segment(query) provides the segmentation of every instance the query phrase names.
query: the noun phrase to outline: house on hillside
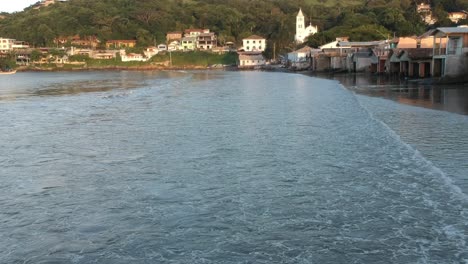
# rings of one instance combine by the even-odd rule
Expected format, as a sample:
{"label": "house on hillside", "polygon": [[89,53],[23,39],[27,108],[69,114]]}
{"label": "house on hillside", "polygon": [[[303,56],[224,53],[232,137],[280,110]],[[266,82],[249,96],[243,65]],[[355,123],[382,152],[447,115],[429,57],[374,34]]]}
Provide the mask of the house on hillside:
{"label": "house on hillside", "polygon": [[[431,34],[434,36],[433,53],[434,54],[432,64],[433,65],[432,74],[435,77],[441,77],[466,78],[468,71],[468,59],[467,55],[468,51],[468,27],[439,27]],[[445,39],[445,43],[441,40]]]}
{"label": "house on hillside", "polygon": [[437,21],[433,16],[432,14],[432,10],[430,5],[426,3],[421,3],[417,5],[416,8],[417,13],[421,16],[421,18],[426,24],[431,25],[435,24]]}
{"label": "house on hillside", "polygon": [[171,41],[168,45],[167,48],[170,51],[176,51],[180,49],[180,42],[176,40]]}
{"label": "house on hillside", "polygon": [[212,33],[208,32],[209,33],[201,33],[196,36],[197,40],[197,48],[201,50],[210,50],[217,46],[217,38],[215,34],[211,32]]}
{"label": "house on hillside", "polygon": [[158,54],[159,52],[158,48],[153,46],[150,46],[145,49],[144,53],[147,58],[150,58]]}
{"label": "house on hillside", "polygon": [[193,51],[196,49],[197,45],[197,37],[183,37],[181,41],[181,49],[184,51]]}
{"label": "house on hillside", "polygon": [[16,40],[15,39],[1,38],[0,39],[0,54],[4,54],[13,51],[13,45],[14,45]]}
{"label": "house on hillside", "polygon": [[109,48],[117,49],[128,48],[132,48],[136,46],[136,40],[108,40],[106,43],[106,48],[111,49]]}
{"label": "house on hillside", "polygon": [[168,32],[166,35],[166,39],[167,43],[169,43],[174,40],[179,41],[181,40],[183,36],[182,32],[178,32],[179,31],[175,32]]}
{"label": "house on hillside", "polygon": [[248,52],[261,52],[265,51],[266,47],[266,39],[260,36],[256,35],[252,35],[242,40],[243,42],[243,47],[240,49]]}
{"label": "house on hillside", "polygon": [[210,33],[210,30],[208,29],[186,29],[184,32],[184,37],[196,37],[201,34],[204,33]]}
{"label": "house on hillside", "polygon": [[458,12],[449,12],[448,14],[448,18],[454,23],[459,24],[457,23],[461,20],[467,19],[467,12],[465,11],[460,11]]}

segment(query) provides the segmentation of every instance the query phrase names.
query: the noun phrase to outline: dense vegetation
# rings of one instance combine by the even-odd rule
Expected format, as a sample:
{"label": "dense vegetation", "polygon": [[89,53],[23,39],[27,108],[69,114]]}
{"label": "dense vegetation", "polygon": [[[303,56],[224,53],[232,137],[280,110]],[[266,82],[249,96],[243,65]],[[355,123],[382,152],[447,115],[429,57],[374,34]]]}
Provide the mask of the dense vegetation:
{"label": "dense vegetation", "polygon": [[[316,46],[332,40],[338,36],[349,36],[351,40],[384,39],[388,37],[421,34],[427,29],[416,12],[416,2],[412,0],[353,0],[347,1],[329,0],[159,0],[70,0],[68,2],[60,3],[39,9],[28,8],[24,11],[8,15],[0,21],[0,36],[25,40],[36,46],[52,45],[54,38],[60,36],[83,35],[96,35],[103,41],[110,39],[137,39],[140,46],[164,42],[167,31],[181,31],[188,28],[208,28],[217,33],[220,44],[230,41],[240,43],[241,39],[251,34],[264,35],[270,43],[267,53],[271,54],[274,46],[277,52],[294,49],[292,42],[295,32],[295,17],[300,6],[306,15],[311,18],[312,24],[319,26],[320,33],[310,38],[308,45]],[[468,0],[432,0],[434,14],[439,20],[437,25],[451,25],[445,18],[448,11],[468,9]]]}

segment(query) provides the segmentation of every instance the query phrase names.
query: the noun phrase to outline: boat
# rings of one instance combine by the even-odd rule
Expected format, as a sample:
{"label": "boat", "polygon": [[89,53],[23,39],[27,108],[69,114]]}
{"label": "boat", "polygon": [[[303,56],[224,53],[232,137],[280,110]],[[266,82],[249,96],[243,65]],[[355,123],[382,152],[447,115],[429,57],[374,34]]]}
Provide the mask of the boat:
{"label": "boat", "polygon": [[16,70],[11,70],[13,71],[0,71],[0,75],[6,75],[15,74],[16,72]]}

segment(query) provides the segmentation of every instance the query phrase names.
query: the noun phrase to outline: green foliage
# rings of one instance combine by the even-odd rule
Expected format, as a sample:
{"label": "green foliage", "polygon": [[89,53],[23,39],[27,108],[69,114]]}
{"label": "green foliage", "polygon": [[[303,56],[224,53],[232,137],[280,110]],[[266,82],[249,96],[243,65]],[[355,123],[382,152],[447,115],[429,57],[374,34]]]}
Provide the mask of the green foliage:
{"label": "green foliage", "polygon": [[[221,0],[70,0],[39,9],[28,8],[24,11],[6,15],[0,22],[0,36],[24,40],[35,46],[43,46],[52,45],[54,38],[61,36],[87,36],[96,35],[103,43],[110,39],[136,39],[139,47],[166,42],[165,34],[170,31],[179,31],[190,28],[208,28],[217,34],[220,45],[232,40],[240,46],[242,38],[255,34],[261,35],[267,38],[270,45],[265,53],[272,58],[274,44],[276,53],[291,50],[295,32],[295,17],[300,6],[309,20],[324,33],[310,39],[309,43],[314,47],[337,36],[349,36],[351,40],[369,40],[369,38],[383,39],[394,34],[398,36],[419,35],[427,29],[416,12],[415,2],[411,0],[352,0],[348,1],[332,0],[236,0],[229,1]],[[445,12],[468,9],[468,0],[433,0],[434,14],[440,20],[438,25],[449,25]]]}
{"label": "green foliage", "polygon": [[7,57],[0,57],[0,70],[3,71],[14,69],[16,66],[15,56],[13,54],[9,54],[5,56]]}

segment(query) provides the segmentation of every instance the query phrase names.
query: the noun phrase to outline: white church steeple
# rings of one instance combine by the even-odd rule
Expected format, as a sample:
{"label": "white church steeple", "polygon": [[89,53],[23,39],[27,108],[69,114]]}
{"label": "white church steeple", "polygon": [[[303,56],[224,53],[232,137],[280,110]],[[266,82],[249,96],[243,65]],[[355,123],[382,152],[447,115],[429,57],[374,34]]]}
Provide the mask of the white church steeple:
{"label": "white church steeple", "polygon": [[317,26],[312,26],[312,24],[311,24],[307,27],[305,27],[305,20],[304,15],[301,8],[300,9],[296,18],[296,30],[295,41],[298,43],[303,43],[308,36],[314,34],[318,32],[318,30]]}

